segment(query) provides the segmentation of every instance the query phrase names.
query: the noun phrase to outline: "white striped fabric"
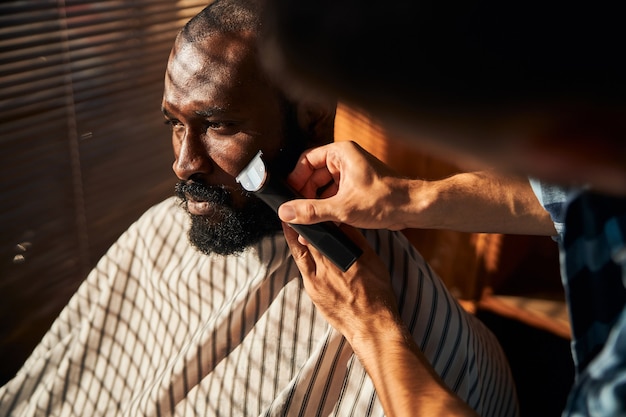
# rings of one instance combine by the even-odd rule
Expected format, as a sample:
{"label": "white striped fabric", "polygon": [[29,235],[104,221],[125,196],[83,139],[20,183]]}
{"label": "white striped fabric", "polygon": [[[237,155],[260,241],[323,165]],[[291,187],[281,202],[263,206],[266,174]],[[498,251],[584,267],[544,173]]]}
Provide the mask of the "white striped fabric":
{"label": "white striped fabric", "polygon": [[[0,389],[0,416],[383,416],[373,385],[344,338],[323,320],[306,294],[282,234],[268,238],[239,256],[204,256],[189,246],[186,234],[188,217],[173,197],[151,208],[114,244],[85,281],[15,378]],[[364,233],[389,267],[403,316],[417,342],[446,383],[483,416],[517,416],[517,404],[513,382],[505,358],[492,334],[476,319],[461,308],[400,232],[368,231]]]}

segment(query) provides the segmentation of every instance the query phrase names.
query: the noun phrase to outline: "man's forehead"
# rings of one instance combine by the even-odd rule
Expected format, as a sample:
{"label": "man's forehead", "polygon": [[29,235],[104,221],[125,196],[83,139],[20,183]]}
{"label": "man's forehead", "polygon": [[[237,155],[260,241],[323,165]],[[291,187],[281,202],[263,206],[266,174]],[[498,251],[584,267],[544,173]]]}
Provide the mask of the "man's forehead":
{"label": "man's forehead", "polygon": [[230,66],[234,65],[250,56],[254,52],[256,45],[254,36],[248,32],[231,32],[227,33],[216,33],[209,35],[204,39],[192,41],[187,40],[181,36],[177,37],[170,59],[174,63],[185,65],[189,71],[199,71],[208,63],[215,65]]}
{"label": "man's forehead", "polygon": [[179,38],[175,44],[169,59],[167,69],[167,76],[170,82],[182,87],[199,87],[204,84],[224,85],[235,84],[258,79],[261,69],[258,64],[255,41],[245,34],[234,33],[236,34],[214,34],[201,41],[189,42]]}

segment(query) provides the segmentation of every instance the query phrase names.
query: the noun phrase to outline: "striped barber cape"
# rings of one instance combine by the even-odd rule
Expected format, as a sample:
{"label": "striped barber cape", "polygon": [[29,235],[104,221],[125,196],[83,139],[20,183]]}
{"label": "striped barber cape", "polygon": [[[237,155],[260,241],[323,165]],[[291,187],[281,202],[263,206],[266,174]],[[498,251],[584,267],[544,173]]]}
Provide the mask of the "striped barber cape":
{"label": "striped barber cape", "polygon": [[[0,389],[0,416],[384,416],[373,385],[345,339],[322,318],[306,294],[282,233],[268,238],[237,256],[203,255],[190,246],[187,238],[188,216],[173,197],[151,208],[119,238],[89,275],[16,376]],[[508,364],[495,338],[475,317],[465,312],[400,232],[364,231],[367,239],[388,266],[404,320],[422,350],[448,386],[484,416],[518,416],[517,397]]]}

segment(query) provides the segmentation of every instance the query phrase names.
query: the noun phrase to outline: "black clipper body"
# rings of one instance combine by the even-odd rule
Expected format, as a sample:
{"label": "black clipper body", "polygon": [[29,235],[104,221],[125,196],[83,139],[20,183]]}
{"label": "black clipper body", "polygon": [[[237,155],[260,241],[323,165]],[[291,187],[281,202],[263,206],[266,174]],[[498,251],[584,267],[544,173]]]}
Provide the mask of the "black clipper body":
{"label": "black clipper body", "polygon": [[[345,273],[362,253],[362,250],[341,231],[338,226],[331,222],[323,222],[318,224],[306,225],[290,224],[295,230]],[[277,212],[280,205],[287,201],[302,197],[281,179],[273,177],[267,170],[266,166],[261,157],[263,152],[259,151],[251,161],[236,178],[244,189],[253,193]]]}

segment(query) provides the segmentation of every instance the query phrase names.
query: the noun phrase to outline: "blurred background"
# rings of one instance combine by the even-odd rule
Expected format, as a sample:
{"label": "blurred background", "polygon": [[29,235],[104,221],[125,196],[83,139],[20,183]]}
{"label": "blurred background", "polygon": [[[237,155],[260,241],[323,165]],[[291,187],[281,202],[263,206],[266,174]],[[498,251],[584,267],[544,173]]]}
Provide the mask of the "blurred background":
{"label": "blurred background", "polygon": [[146,208],[172,194],[175,179],[170,167],[173,159],[169,129],[164,125],[160,107],[165,66],[176,32],[194,15],[207,5],[205,1],[173,0],[78,1],[26,0],[0,2],[0,358],[0,384],[13,375],[85,276],[112,243]]}

